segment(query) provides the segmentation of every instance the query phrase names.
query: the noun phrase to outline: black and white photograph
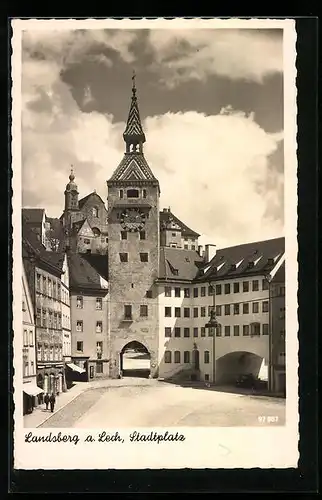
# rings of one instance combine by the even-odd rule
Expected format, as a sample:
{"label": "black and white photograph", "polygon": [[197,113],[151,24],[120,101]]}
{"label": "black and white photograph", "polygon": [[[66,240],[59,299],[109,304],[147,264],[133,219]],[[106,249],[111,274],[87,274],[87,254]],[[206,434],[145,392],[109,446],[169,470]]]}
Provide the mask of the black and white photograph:
{"label": "black and white photograph", "polygon": [[13,265],[14,300],[13,305],[15,467],[19,469],[104,468],[261,467],[295,467],[298,458],[297,227],[296,88],[296,34],[293,20],[181,20],[33,20],[12,20]]}

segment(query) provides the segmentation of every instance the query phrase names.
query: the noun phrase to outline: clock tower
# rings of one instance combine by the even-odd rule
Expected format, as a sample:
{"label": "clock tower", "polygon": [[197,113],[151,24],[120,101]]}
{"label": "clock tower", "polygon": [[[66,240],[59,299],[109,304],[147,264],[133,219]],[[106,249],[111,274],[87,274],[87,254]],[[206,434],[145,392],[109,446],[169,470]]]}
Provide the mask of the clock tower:
{"label": "clock tower", "polygon": [[145,158],[143,151],[145,136],[141,123],[136,93],[135,76],[133,76],[132,95],[129,113],[124,133],[125,151],[123,158],[111,177],[107,182],[108,190],[108,226],[109,242],[108,247],[110,308],[109,309],[110,372],[112,378],[118,377],[123,368],[123,353],[128,345],[145,348],[150,354],[150,375],[155,378],[158,373],[157,361],[158,357],[158,298],[154,283],[159,274],[160,233],[159,228],[159,197],[160,193],[159,182],[154,176]]}

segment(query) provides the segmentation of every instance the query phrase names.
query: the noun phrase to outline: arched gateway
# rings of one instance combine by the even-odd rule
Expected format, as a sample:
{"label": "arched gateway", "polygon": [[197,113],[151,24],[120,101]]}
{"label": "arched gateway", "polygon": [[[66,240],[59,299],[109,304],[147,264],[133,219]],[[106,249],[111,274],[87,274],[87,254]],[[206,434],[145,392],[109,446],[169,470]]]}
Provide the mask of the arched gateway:
{"label": "arched gateway", "polygon": [[137,341],[131,341],[124,346],[120,353],[120,370],[123,377],[136,377],[149,378],[151,371],[151,356],[146,346],[141,343]]}

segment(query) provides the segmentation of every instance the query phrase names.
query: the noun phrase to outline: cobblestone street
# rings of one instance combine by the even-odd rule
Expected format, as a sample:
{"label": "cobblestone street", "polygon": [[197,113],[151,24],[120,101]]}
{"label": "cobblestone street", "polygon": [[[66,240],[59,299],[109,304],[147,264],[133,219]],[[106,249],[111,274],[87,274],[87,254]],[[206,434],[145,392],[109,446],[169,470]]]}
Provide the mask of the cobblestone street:
{"label": "cobblestone street", "polygon": [[40,427],[54,428],[63,427],[86,428],[126,427],[200,426],[244,426],[283,425],[285,421],[285,400],[271,397],[248,394],[239,394],[203,387],[184,387],[168,384],[161,381],[144,379],[129,379],[93,383],[89,389],[85,391],[43,423]]}

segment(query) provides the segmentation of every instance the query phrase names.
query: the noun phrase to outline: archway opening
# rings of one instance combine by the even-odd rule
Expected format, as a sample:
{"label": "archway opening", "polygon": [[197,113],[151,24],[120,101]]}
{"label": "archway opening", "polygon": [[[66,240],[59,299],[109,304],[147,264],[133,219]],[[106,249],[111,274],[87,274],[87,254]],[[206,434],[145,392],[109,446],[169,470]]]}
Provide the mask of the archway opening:
{"label": "archway opening", "polygon": [[137,341],[132,341],[124,346],[120,354],[120,369],[123,377],[130,377],[149,378],[151,369],[150,366],[150,360],[151,356],[148,350],[144,345]]}
{"label": "archway opening", "polygon": [[252,381],[262,382],[263,384],[267,383],[268,372],[267,361],[258,355],[250,352],[239,351],[237,352],[232,352],[225,355],[218,359],[216,363],[216,382],[220,385],[246,385],[252,385]]}

